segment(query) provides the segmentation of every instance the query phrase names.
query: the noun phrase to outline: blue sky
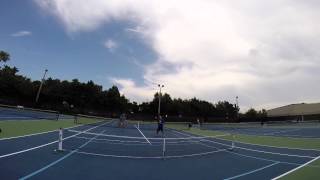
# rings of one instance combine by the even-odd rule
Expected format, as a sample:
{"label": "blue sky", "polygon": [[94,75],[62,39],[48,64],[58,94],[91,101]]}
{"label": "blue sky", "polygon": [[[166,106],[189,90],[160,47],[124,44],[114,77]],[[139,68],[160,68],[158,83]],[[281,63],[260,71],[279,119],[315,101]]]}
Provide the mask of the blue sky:
{"label": "blue sky", "polygon": [[91,80],[108,88],[114,84],[118,86],[121,92],[131,100],[140,102],[150,100],[157,90],[156,83],[165,84],[164,91],[177,98],[190,98],[195,97],[212,102],[226,100],[235,103],[235,96],[239,97],[240,107],[245,110],[251,107],[266,108],[301,102],[319,102],[320,80],[320,28],[318,24],[320,3],[316,1],[284,0],[271,0],[267,1],[251,0],[236,1],[232,0],[144,0],[138,1],[132,0],[2,0],[0,8],[0,49],[10,52],[12,59],[8,64],[17,66],[22,74],[35,79],[40,79],[44,70],[49,69],[49,77],[70,80],[76,78],[83,82]]}
{"label": "blue sky", "polygon": [[[133,35],[125,29],[132,27],[131,23],[124,21],[114,22],[96,29],[94,33],[90,32],[78,33],[68,33],[66,30],[56,18],[45,13],[32,1],[5,0],[0,7],[0,20],[5,26],[0,27],[0,48],[11,54],[11,60],[9,65],[13,65],[19,68],[20,73],[35,80],[41,78],[45,68],[49,70],[48,77],[71,80],[77,78],[81,81],[91,80],[108,88],[113,84],[109,77],[128,78],[134,79],[139,84],[143,84],[142,76],[143,70],[139,64],[150,64],[154,60],[156,55],[140,38]],[[113,49],[109,49],[104,45],[107,40],[113,41],[117,45]],[[13,35],[23,31],[31,32],[30,34],[18,36]]]}

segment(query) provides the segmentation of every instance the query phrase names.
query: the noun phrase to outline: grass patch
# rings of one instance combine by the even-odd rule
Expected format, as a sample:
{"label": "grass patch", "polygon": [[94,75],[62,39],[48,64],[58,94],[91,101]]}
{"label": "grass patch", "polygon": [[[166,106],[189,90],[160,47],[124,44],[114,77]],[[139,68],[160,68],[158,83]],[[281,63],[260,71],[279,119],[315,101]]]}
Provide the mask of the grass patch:
{"label": "grass patch", "polygon": [[[305,149],[315,149],[320,150],[320,139],[318,138],[293,138],[285,137],[265,136],[249,135],[239,134],[235,134],[234,139],[235,137],[235,141],[239,141],[240,142],[256,144],[260,145],[264,145],[280,147],[298,148]],[[193,133],[193,134],[205,136],[212,136],[224,134],[228,134],[227,133],[218,131],[206,130],[202,130],[195,128],[191,128],[190,130],[186,129],[183,130],[186,132]],[[227,140],[231,140],[232,136],[225,136],[227,137],[222,137]],[[171,128],[175,128],[173,125]]]}
{"label": "grass patch", "polygon": [[0,134],[0,138],[12,137],[25,135],[55,130],[59,129],[60,127],[64,128],[71,127],[76,125],[73,120],[62,120],[58,121],[48,120],[19,120],[15,121],[0,121],[0,129],[1,127],[2,131]]}
{"label": "grass patch", "polygon": [[94,119],[92,118],[86,118],[80,117],[78,118],[77,119],[77,124],[95,124],[101,122],[105,122],[103,121],[108,122],[111,120]]}
{"label": "grass patch", "polygon": [[320,177],[319,168],[315,167],[311,167],[314,166],[319,166],[320,164],[320,160],[316,160],[307,166],[304,167],[285,176],[280,179],[283,180],[298,180],[305,179],[312,180],[316,180],[320,179]]}
{"label": "grass patch", "polygon": [[2,131],[0,134],[0,139],[2,138],[13,137],[38,133],[49,131],[56,130],[60,128],[66,128],[75,126],[79,125],[90,124],[101,122],[101,120],[92,119],[86,118],[79,118],[79,123],[75,124],[73,119],[68,119],[56,121],[54,120],[27,120],[5,121],[0,121],[0,129],[1,127]]}
{"label": "grass patch", "polygon": [[[263,145],[282,147],[298,148],[305,149],[316,149],[320,150],[320,138],[296,138],[280,137],[260,136],[252,135],[234,134],[235,141],[254,144]],[[299,180],[301,179],[316,180],[320,179],[320,172],[319,174],[320,166],[320,160],[316,160],[310,164],[281,178],[281,180]],[[183,131],[191,133],[198,135],[207,136],[212,136],[224,134],[228,133],[218,131],[206,130],[202,130],[194,128],[188,130]],[[231,140],[233,136],[227,136],[221,137],[222,139]],[[313,167],[317,165],[319,167]]]}

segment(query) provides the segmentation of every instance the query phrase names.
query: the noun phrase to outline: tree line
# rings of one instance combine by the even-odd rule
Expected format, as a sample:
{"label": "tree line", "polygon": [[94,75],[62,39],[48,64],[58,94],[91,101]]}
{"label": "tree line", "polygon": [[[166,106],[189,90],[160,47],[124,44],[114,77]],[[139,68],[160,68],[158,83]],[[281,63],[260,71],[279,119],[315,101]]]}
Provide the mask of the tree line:
{"label": "tree line", "polygon": [[[109,116],[118,116],[119,113],[125,112],[133,116],[139,116],[140,118],[144,116],[151,117],[156,115],[158,110],[158,102],[159,94],[155,93],[153,100],[149,102],[138,103],[130,100],[123,95],[121,95],[117,86],[113,86],[108,89],[104,90],[102,86],[94,83],[93,81],[81,82],[77,79],[69,81],[50,78],[46,79],[41,93],[39,101],[35,104],[35,97],[41,82],[36,80],[34,81],[27,77],[18,74],[18,68],[0,64],[0,104],[21,105],[40,108],[56,110],[65,113],[76,113]],[[197,117],[202,118],[208,121],[213,118],[215,120],[235,122],[244,117],[254,120],[255,118],[265,116],[265,110],[259,111],[251,109],[244,114],[238,114],[239,109],[236,105],[226,101],[220,101],[214,104],[210,102],[194,98],[188,99],[172,98],[169,94],[165,93],[161,95],[161,114],[176,118],[189,117]],[[10,55],[6,52],[0,50],[0,62],[4,63],[10,60]]]}

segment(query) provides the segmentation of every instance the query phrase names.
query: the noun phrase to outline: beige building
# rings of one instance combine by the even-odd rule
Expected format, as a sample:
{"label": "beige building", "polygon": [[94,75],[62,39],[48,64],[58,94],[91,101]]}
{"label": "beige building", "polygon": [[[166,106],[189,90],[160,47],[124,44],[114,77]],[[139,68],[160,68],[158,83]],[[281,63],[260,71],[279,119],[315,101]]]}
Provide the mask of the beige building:
{"label": "beige building", "polygon": [[320,103],[312,103],[310,104],[302,103],[300,104],[293,104],[276,108],[268,110],[267,111],[267,116],[270,117],[293,116],[301,116],[303,121],[303,116],[310,115],[320,115]]}

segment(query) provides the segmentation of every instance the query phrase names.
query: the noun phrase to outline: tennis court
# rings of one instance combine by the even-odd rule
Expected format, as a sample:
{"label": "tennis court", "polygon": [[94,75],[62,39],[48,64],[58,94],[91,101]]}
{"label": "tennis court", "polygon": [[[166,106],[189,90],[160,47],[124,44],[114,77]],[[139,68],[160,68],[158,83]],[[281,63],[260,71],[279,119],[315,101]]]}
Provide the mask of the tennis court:
{"label": "tennis court", "polygon": [[46,119],[44,120],[70,119],[74,117],[72,116],[60,114],[58,111],[49,110],[45,110],[32,108],[28,108],[21,106],[16,106],[4,105],[0,104],[0,121],[4,121],[31,120],[41,120]]}
{"label": "tennis court", "polygon": [[62,144],[62,151],[56,151],[59,143],[59,134],[57,130],[39,134],[14,138],[0,138],[0,176],[4,179],[272,179],[298,167],[306,167],[314,171],[318,171],[320,167],[319,163],[304,164],[316,160],[320,155],[320,149],[309,149],[258,145],[239,141],[229,133],[220,133],[213,132],[200,135],[203,131],[198,129],[182,131],[171,123],[166,126],[164,135],[155,133],[156,123],[143,123],[132,122],[128,124],[126,128],[117,128],[118,121],[113,119],[95,121],[90,124],[77,124],[77,126],[63,129]]}
{"label": "tennis court", "polygon": [[256,122],[252,123],[224,123],[217,124],[211,123],[204,124],[202,127],[203,129],[219,131],[238,134],[254,135],[267,136],[285,137],[304,138],[320,138],[320,120],[312,120],[314,121],[296,122],[269,122],[262,125]]}

